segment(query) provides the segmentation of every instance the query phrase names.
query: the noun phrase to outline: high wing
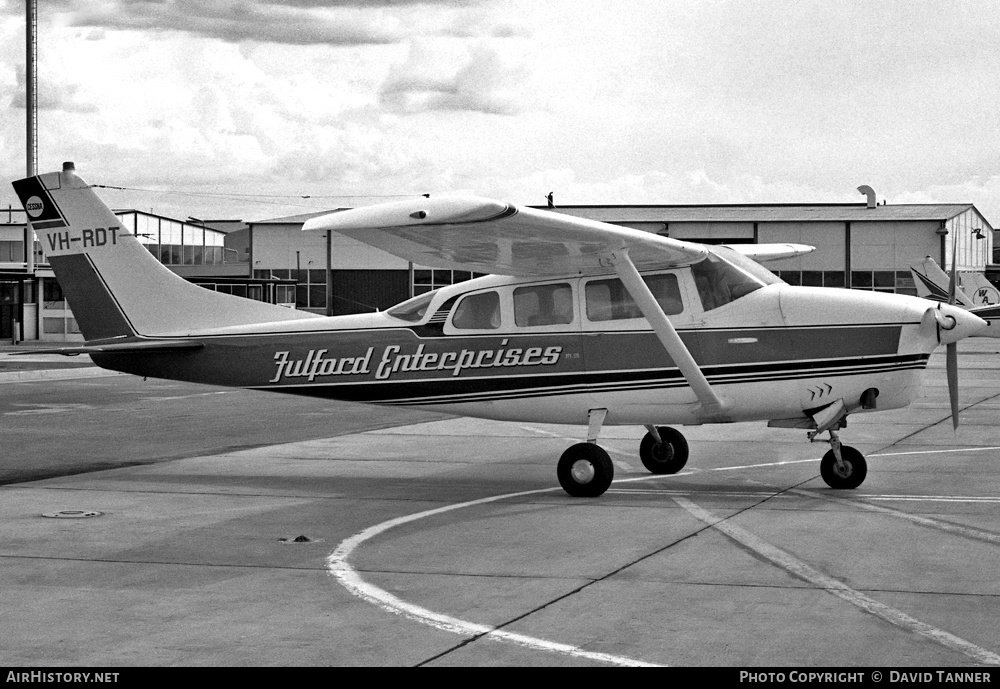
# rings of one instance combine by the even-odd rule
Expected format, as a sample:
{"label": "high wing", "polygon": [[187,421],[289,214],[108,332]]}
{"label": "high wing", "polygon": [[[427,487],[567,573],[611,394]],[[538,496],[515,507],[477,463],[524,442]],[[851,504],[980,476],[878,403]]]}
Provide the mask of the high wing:
{"label": "high wing", "polygon": [[339,211],[306,221],[303,230],[332,230],[421,265],[496,274],[531,277],[612,273],[615,269],[608,258],[609,252],[626,251],[638,271],[696,263],[708,254],[703,246],[611,224],[469,196],[422,198]]}
{"label": "high wing", "polygon": [[761,263],[795,257],[810,253],[815,250],[814,246],[790,243],[776,243],[772,244],[726,244],[725,246],[753,260]]}
{"label": "high wing", "polygon": [[640,275],[640,271],[694,264],[709,255],[706,247],[637,230],[552,212],[526,208],[477,197],[442,197],[411,200],[341,211],[313,219],[304,224],[303,230],[331,230],[385,250],[420,265],[526,277],[549,277],[616,273],[701,403],[700,415],[706,420],[727,420],[727,401],[720,399]]}

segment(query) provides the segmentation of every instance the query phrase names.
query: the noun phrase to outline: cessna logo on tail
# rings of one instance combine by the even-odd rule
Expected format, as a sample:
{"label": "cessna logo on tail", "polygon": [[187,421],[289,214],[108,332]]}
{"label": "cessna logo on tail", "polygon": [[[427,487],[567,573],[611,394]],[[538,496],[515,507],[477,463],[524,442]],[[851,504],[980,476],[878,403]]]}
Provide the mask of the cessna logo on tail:
{"label": "cessna logo on tail", "polygon": [[25,209],[28,215],[33,219],[41,216],[44,211],[44,202],[37,196],[32,196],[25,202]]}
{"label": "cessna logo on tail", "polygon": [[58,207],[38,177],[32,177],[13,182],[14,189],[24,208],[34,230],[43,230],[66,227],[67,225]]}

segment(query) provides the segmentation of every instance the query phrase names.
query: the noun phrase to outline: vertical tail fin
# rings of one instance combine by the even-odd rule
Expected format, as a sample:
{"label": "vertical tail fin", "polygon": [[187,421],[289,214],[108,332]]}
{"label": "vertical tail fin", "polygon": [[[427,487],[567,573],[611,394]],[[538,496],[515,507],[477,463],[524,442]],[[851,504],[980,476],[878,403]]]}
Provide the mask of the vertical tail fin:
{"label": "vertical tail fin", "polygon": [[230,326],[308,318],[315,315],[203,289],[181,278],[162,265],[131,233],[127,232],[113,213],[75,172],[71,163],[66,163],[63,170],[15,181],[13,186],[24,207],[32,227],[40,237],[43,249],[70,304],[83,334],[87,340],[134,336],[182,336],[204,330]]}
{"label": "vertical tail fin", "polygon": [[[948,302],[950,277],[938,265],[934,259],[928,256],[922,263],[911,266],[910,270],[919,296],[933,301]],[[961,289],[956,289],[955,296],[955,302],[968,309],[975,305]]]}

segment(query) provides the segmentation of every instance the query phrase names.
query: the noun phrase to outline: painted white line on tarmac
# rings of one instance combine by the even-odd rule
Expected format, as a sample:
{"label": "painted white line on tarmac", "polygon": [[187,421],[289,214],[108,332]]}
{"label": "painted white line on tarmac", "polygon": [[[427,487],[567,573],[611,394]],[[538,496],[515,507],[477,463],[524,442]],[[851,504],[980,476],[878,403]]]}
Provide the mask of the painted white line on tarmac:
{"label": "painted white line on tarmac", "polygon": [[999,498],[965,498],[954,496],[876,496],[860,495],[855,498],[847,499],[794,488],[791,492],[805,496],[848,505],[869,511],[889,515],[909,521],[916,524],[994,544],[1000,545],[1000,535],[972,527],[963,526],[940,520],[908,513],[899,510],[864,502],[873,499],[921,500],[947,502],[976,502],[995,503],[1000,502]]}
{"label": "painted white line on tarmac", "polygon": [[364,581],[360,575],[347,561],[352,552],[364,542],[392,528],[428,517],[456,510],[512,498],[558,491],[562,488],[549,488],[501,495],[446,506],[392,519],[370,527],[341,542],[327,559],[327,569],[351,593],[387,611],[442,630],[465,636],[481,636],[488,639],[511,642],[526,648],[564,654],[569,656],[622,666],[657,666],[650,663],[621,656],[587,651],[573,646],[506,631],[495,627],[466,621],[409,603],[374,585]]}
{"label": "painted white line on tarmac", "polygon": [[[481,636],[493,640],[511,642],[524,647],[622,666],[657,666],[654,664],[622,656],[587,651],[578,647],[511,632],[436,612],[407,602],[364,580],[348,562],[348,558],[359,545],[392,528],[443,513],[512,498],[555,492],[562,489],[554,487],[500,495],[441,507],[389,520],[363,530],[340,543],[327,559],[327,569],[348,591],[386,611],[441,630],[469,637]],[[700,520],[714,527],[790,572],[899,627],[915,632],[984,663],[1000,665],[1000,656],[942,630],[937,629],[848,587],[741,528],[723,521],[684,498],[672,496],[673,500]],[[814,458],[705,469],[700,471],[725,471],[762,468],[820,461]],[[616,479],[613,484],[640,482],[695,474],[699,470],[688,470],[671,475],[653,475]],[[881,454],[872,456],[892,456],[1000,449],[1000,447],[960,450],[939,450]],[[851,500],[850,502],[875,511],[884,511],[915,521],[927,519]],[[932,496],[863,496],[867,499],[936,499]],[[573,438],[546,430],[523,426],[524,430],[569,440]],[[938,496],[942,500],[981,501],[985,499],[954,496]],[[612,453],[627,456],[631,454],[611,449]],[[805,491],[798,491],[810,497],[822,497]],[[973,530],[948,524],[954,530]],[[630,470],[631,466],[615,462],[621,468]],[[934,528],[943,528],[943,523],[934,522]]]}
{"label": "painted white line on tarmac", "polygon": [[947,632],[920,621],[896,609],[877,601],[816,569],[740,527],[726,521],[683,497],[672,497],[674,501],[696,518],[714,528],[799,578],[811,583],[877,617],[905,630],[913,632],[965,655],[981,663],[1000,666],[1000,656]]}
{"label": "painted white line on tarmac", "polygon": [[[1000,504],[1000,497],[982,496],[887,495],[857,494],[848,498],[837,498],[823,494],[800,490],[776,493],[772,490],[749,490],[745,491],[731,490],[698,490],[643,488],[609,488],[606,493],[622,495],[654,495],[667,496],[676,495],[706,497],[765,498],[776,499],[794,499],[800,496],[812,498],[821,498],[853,505],[862,500],[866,501],[929,502],[980,504]],[[614,483],[622,483],[637,479],[624,479]],[[874,509],[878,509],[873,506],[865,505]]]}
{"label": "painted white line on tarmac", "polygon": [[913,451],[893,453],[882,453],[867,455],[870,457],[881,457],[898,456],[928,454],[951,453],[968,452],[991,451],[1000,450],[1000,447],[994,446],[990,447],[980,447],[953,449],[930,450],[920,451]]}

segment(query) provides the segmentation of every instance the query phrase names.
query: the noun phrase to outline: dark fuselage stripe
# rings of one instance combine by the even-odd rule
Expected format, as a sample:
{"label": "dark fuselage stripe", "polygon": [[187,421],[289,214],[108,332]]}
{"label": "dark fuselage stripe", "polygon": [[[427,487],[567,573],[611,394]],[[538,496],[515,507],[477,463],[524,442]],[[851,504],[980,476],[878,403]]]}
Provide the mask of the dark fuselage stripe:
{"label": "dark fuselage stripe", "polygon": [[[394,382],[379,382],[340,384],[321,383],[264,387],[258,389],[371,403],[406,405],[444,404],[590,393],[679,388],[689,385],[677,369],[660,369],[648,371],[627,371],[555,374],[543,376],[481,377],[452,380],[439,378]],[[710,383],[719,385],[730,384],[772,382],[818,377],[835,377],[907,370],[918,370],[926,367],[929,355],[915,355],[815,362],[785,362],[773,365],[711,367],[703,369]]]}

